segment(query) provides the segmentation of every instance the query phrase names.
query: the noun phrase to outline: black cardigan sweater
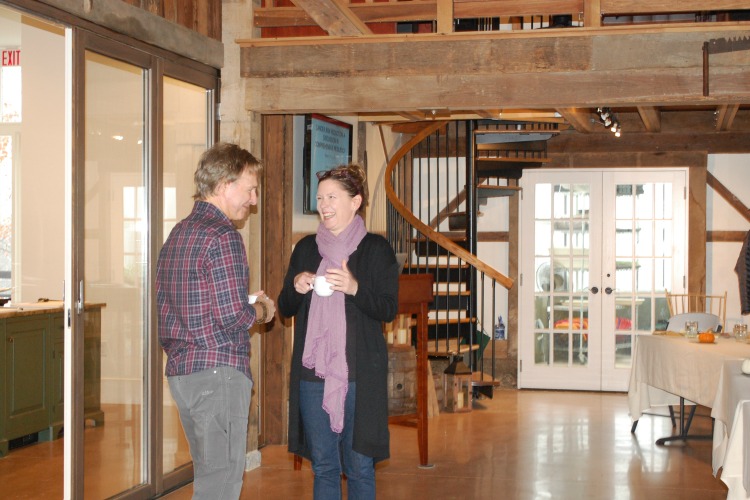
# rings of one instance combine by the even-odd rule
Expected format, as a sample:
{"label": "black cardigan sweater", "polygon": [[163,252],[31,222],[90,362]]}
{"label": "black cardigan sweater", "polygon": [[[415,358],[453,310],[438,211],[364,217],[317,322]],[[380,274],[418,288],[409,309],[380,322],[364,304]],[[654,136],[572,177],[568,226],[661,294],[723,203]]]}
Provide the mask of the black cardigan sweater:
{"label": "black cardigan sweater", "polygon": [[[381,323],[392,321],[397,313],[398,301],[398,265],[392,247],[383,237],[368,233],[351,256],[347,264],[350,271],[358,283],[358,290],[355,296],[346,295],[345,305],[347,330],[355,332],[356,338],[356,391],[353,444],[354,450],[378,461],[389,457],[388,403],[387,388],[388,356]],[[310,451],[306,442],[299,409],[299,387],[308,316],[312,292],[300,295],[294,288],[294,279],[300,272],[307,271],[315,274],[321,261],[314,235],[308,235],[295,246],[277,303],[280,314],[286,317],[295,316],[294,338],[290,377],[288,448],[290,452],[310,459]]]}

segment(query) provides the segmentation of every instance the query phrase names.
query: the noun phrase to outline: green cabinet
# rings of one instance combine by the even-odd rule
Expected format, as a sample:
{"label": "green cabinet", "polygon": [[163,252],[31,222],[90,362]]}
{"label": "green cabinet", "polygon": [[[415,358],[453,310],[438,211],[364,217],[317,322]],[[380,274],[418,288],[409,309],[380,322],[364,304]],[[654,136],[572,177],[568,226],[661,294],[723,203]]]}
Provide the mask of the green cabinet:
{"label": "green cabinet", "polygon": [[[9,441],[29,434],[38,433],[39,440],[50,440],[58,437],[63,426],[64,414],[64,318],[62,307],[40,308],[36,307],[17,312],[0,310],[0,410],[0,458],[8,453]],[[100,407],[101,379],[100,349],[101,337],[101,304],[87,305],[84,318],[84,417],[100,426],[105,420]]]}
{"label": "green cabinet", "polygon": [[63,426],[64,414],[64,330],[63,317],[62,313],[50,315],[51,341],[51,348],[48,353],[49,379],[49,400],[50,416],[48,430],[40,439],[48,440],[55,439],[58,435]]}
{"label": "green cabinet", "polygon": [[1,416],[0,455],[6,454],[9,440],[46,429],[50,418],[50,376],[49,351],[51,346],[50,325],[49,315],[35,315],[4,319],[2,345],[3,373],[2,388],[3,411]]}

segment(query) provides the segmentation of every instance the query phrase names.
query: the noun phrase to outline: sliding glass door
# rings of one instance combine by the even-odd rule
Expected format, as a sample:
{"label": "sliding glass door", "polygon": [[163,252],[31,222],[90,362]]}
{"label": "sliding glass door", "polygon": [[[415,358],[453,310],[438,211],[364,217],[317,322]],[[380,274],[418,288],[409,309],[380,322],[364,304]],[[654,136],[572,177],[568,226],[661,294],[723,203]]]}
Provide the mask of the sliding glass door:
{"label": "sliding glass door", "polygon": [[[189,214],[193,205],[192,195],[194,191],[193,172],[200,156],[209,144],[212,133],[209,118],[212,108],[212,93],[203,86],[187,82],[179,78],[164,76],[163,81],[164,109],[163,148],[163,166],[162,241],[165,241],[174,225]],[[166,357],[162,356],[158,378],[161,382],[161,391],[163,395],[163,471],[166,476],[172,472],[174,477],[166,480],[169,484],[176,483],[191,476],[191,470],[186,470],[191,463],[190,450],[180,423],[178,410],[171,396],[164,372]]]}
{"label": "sliding glass door", "polygon": [[90,35],[80,36],[84,51],[79,60],[83,82],[78,98],[82,105],[77,122],[82,145],[76,160],[80,165],[75,184],[76,268],[77,298],[83,305],[76,313],[76,336],[83,344],[81,377],[84,389],[82,415],[83,493],[86,498],[106,498],[128,491],[135,497],[152,496],[192,478],[189,449],[163,376],[163,355],[158,343],[153,286],[156,259],[161,245],[175,223],[186,216],[192,207],[193,173],[199,156],[212,141],[214,131],[211,120],[217,76],[166,62],[144,52]]}

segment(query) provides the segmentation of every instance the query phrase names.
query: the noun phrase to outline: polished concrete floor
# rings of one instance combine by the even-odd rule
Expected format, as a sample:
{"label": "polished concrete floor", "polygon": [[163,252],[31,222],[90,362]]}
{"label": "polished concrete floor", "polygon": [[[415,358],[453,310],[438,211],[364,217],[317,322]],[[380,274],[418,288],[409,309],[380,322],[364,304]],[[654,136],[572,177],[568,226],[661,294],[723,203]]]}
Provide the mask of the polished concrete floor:
{"label": "polished concrete floor", "polygon": [[[614,500],[618,499],[701,500],[726,499],[727,487],[711,473],[711,441],[694,441],[666,446],[655,446],[655,440],[672,433],[670,419],[663,416],[644,416],[632,435],[625,394],[502,390],[494,398],[475,402],[473,412],[458,414],[442,413],[429,421],[429,458],[434,468],[419,469],[415,428],[391,426],[391,458],[376,467],[377,497],[381,499],[413,499]],[[302,471],[294,471],[292,458],[283,446],[267,446],[261,450],[262,466],[246,473],[241,499],[258,500],[312,498],[313,479],[309,464],[304,462]],[[697,433],[709,433],[712,427],[707,408],[698,408],[702,416],[695,419],[692,429]],[[189,485],[166,496],[166,500],[182,500],[191,498],[192,489]]]}

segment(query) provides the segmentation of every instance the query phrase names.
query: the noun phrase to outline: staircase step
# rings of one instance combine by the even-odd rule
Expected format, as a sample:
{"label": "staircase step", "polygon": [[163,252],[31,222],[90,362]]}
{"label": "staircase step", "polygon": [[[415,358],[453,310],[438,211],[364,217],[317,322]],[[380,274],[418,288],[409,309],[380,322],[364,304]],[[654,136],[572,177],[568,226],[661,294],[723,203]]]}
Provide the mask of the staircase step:
{"label": "staircase step", "polygon": [[458,338],[450,338],[452,339],[431,340],[427,342],[427,352],[428,356],[443,357],[450,357],[478,350],[479,347],[476,343],[475,345],[461,344]]}
{"label": "staircase step", "polygon": [[442,310],[438,311],[432,310],[428,311],[428,325],[443,324],[447,324],[468,323],[472,322],[472,319],[466,316],[467,311],[462,309],[454,309],[450,310]]}
{"label": "staircase step", "polygon": [[[421,256],[428,255],[448,255],[449,252],[434,242],[423,237],[418,237],[411,241],[411,246],[414,253]],[[463,248],[468,248],[468,243],[465,231],[449,231],[447,232],[441,232],[442,235]]]}
{"label": "staircase step", "polygon": [[500,386],[500,381],[494,379],[489,375],[485,373],[477,371],[472,373],[472,377],[471,384],[473,389],[477,392],[491,399],[492,400],[494,388]]}
{"label": "staircase step", "polygon": [[467,212],[453,212],[448,217],[448,223],[450,231],[466,231]]}
{"label": "staircase step", "polygon": [[480,202],[484,199],[496,197],[505,197],[512,196],[522,190],[522,188],[518,186],[483,185],[477,185],[477,194]]}
{"label": "staircase step", "polygon": [[536,168],[540,168],[550,161],[548,158],[485,158],[476,158],[477,175],[481,177],[489,177],[487,176],[509,179],[520,179],[524,169]]}
{"label": "staircase step", "polygon": [[454,269],[465,268],[470,267],[465,263],[459,263],[459,259],[456,257],[450,257],[446,255],[441,255],[437,256],[423,256],[413,257],[405,266],[411,268],[427,267],[434,268],[439,266]]}
{"label": "staircase step", "polygon": [[500,381],[493,379],[491,375],[480,371],[476,371],[472,373],[472,385],[475,386],[495,386],[495,387],[500,385]]}

